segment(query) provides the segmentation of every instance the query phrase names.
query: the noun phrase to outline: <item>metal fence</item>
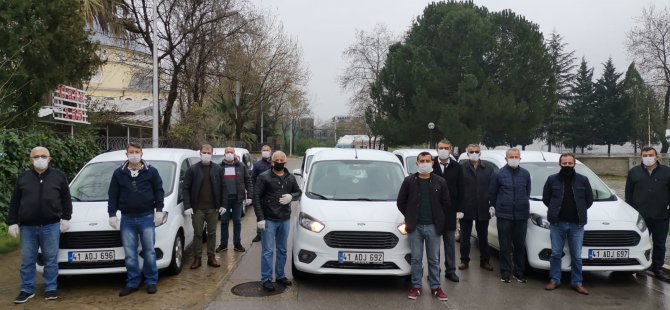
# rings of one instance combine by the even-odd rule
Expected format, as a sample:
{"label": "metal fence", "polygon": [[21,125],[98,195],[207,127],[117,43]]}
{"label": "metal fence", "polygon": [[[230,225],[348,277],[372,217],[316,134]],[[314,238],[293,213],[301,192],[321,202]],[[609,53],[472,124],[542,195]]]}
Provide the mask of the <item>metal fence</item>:
{"label": "metal fence", "polygon": [[[96,142],[102,149],[107,151],[122,150],[126,149],[127,145],[130,143],[134,143],[139,145],[145,148],[151,148],[153,143],[152,138],[125,137],[111,137],[101,136],[96,139]],[[159,139],[159,147],[168,147],[168,139]]]}

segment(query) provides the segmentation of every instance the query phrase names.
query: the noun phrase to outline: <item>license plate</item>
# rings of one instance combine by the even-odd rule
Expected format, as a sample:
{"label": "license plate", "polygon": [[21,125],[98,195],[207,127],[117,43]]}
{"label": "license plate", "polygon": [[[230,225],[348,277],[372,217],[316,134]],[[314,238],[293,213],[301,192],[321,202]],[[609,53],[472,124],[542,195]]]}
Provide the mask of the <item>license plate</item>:
{"label": "license plate", "polygon": [[112,250],[104,250],[100,251],[68,251],[68,263],[87,262],[113,261],[115,258],[115,252]]}
{"label": "license plate", "polygon": [[338,260],[340,264],[344,263],[367,264],[380,264],[384,263],[384,252],[350,252],[338,251]]}
{"label": "license plate", "polygon": [[588,249],[588,260],[605,260],[622,259],[629,258],[629,249]]}

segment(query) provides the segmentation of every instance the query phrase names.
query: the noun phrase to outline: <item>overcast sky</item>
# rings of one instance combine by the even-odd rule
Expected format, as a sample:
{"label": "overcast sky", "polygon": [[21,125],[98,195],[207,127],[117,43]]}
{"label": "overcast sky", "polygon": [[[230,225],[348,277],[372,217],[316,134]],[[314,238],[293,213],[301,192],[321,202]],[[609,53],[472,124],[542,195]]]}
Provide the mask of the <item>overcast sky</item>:
{"label": "overcast sky", "polygon": [[[355,32],[359,30],[370,31],[378,23],[385,24],[394,34],[404,34],[409,28],[413,20],[421,14],[426,5],[434,1],[406,0],[251,0],[251,2],[272,13],[283,23],[286,33],[298,41],[303,50],[304,60],[311,73],[308,89],[313,111],[317,119],[325,120],[334,116],[348,114],[347,102],[350,95],[340,90],[337,79],[347,65],[342,56],[343,50],[353,43]],[[631,29],[635,17],[640,16],[643,8],[653,3],[659,8],[669,5],[667,0],[475,0],[476,4],[494,11],[509,9],[539,25],[546,39],[554,29],[563,37],[568,49],[576,51],[575,55],[580,59],[583,55],[591,67],[595,67],[595,77],[599,76],[604,62],[611,56],[618,71],[623,73],[631,62],[624,46],[625,34]]]}

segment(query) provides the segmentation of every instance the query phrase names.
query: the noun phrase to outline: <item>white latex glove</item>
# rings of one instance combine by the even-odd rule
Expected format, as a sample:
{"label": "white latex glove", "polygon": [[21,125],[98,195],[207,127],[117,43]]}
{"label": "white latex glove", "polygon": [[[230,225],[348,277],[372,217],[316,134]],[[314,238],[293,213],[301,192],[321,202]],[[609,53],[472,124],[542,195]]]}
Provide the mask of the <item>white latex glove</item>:
{"label": "white latex glove", "polygon": [[244,201],[244,205],[247,206],[251,205],[252,203],[252,199],[247,199]]}
{"label": "white latex glove", "polygon": [[227,211],[227,209],[223,207],[220,207],[218,211],[220,215],[222,215],[226,213]]}
{"label": "white latex glove", "polygon": [[456,214],[456,218],[458,219],[462,219],[464,217],[464,213],[462,212],[457,212]]}
{"label": "white latex glove", "polygon": [[155,212],[154,217],[154,223],[156,227],[160,225],[163,221],[165,213],[163,212]]}
{"label": "white latex glove", "polygon": [[193,214],[193,210],[192,208],[188,208],[190,209],[186,209],[184,212],[184,215],[192,216]]}
{"label": "white latex glove", "polygon": [[118,230],[119,228],[119,219],[115,216],[109,218],[109,224],[113,229]]}
{"label": "white latex glove", "polygon": [[60,232],[63,233],[68,231],[69,229],[69,220],[62,220],[61,218],[60,225]]}
{"label": "white latex glove", "polygon": [[8,232],[11,237],[16,238],[19,234],[19,228],[18,224],[13,224],[8,227]]}
{"label": "white latex glove", "polygon": [[288,194],[283,194],[279,200],[280,204],[285,205],[291,203],[292,199],[292,195]]}
{"label": "white latex glove", "polygon": [[495,215],[495,209],[494,207],[490,207],[489,210],[490,216],[492,219]]}
{"label": "white latex glove", "polygon": [[257,228],[260,230],[265,230],[266,224],[265,220],[262,220],[257,222]]}

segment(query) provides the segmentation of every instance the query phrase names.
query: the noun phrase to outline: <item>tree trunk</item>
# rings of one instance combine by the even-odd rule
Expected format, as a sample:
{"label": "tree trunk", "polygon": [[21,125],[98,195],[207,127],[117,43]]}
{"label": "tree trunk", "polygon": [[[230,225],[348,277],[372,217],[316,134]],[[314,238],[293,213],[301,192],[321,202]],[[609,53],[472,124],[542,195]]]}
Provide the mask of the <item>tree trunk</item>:
{"label": "tree trunk", "polygon": [[[576,154],[576,146],[577,145],[573,146],[572,151],[573,154]],[[583,152],[583,147],[582,149],[582,154]]]}
{"label": "tree trunk", "polygon": [[[171,124],[170,123],[172,114],[172,110],[173,106],[178,94],[177,92],[178,88],[178,79],[180,71],[177,67],[171,77],[170,87],[169,90],[165,111],[164,111],[162,124],[160,124],[160,134],[164,137],[166,137],[168,133]],[[160,110],[160,103],[159,105],[159,112]]]}
{"label": "tree trunk", "polygon": [[609,157],[611,154],[611,144],[608,143],[607,146],[608,144],[608,150],[607,153]]}
{"label": "tree trunk", "polygon": [[664,131],[663,129],[663,134],[660,140],[661,140],[662,147],[661,149],[661,153],[667,153],[669,148],[670,148],[670,143],[668,143],[667,139],[665,136],[665,130],[667,127],[669,110],[670,108],[670,84],[669,84],[666,89],[666,93],[664,99],[663,125]]}

